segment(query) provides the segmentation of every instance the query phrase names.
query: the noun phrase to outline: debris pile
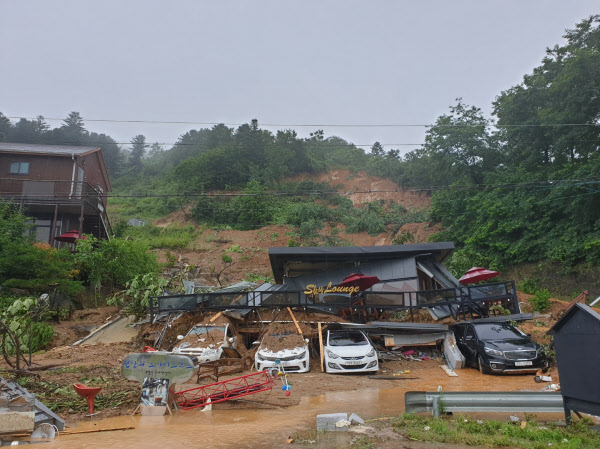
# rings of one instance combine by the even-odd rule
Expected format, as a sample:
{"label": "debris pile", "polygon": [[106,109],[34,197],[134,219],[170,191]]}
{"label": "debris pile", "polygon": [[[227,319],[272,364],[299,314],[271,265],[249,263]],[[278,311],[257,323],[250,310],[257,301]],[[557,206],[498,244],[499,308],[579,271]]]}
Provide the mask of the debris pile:
{"label": "debris pile", "polygon": [[262,342],[262,347],[267,348],[274,353],[288,349],[299,347],[303,347],[305,344],[303,337],[297,332],[296,326],[292,323],[273,323],[268,327]]}
{"label": "debris pile", "polygon": [[347,413],[335,413],[333,414],[325,414],[317,415],[316,419],[317,427],[317,431],[347,431],[351,425],[362,425],[366,422],[356,414],[352,413],[349,418]]}

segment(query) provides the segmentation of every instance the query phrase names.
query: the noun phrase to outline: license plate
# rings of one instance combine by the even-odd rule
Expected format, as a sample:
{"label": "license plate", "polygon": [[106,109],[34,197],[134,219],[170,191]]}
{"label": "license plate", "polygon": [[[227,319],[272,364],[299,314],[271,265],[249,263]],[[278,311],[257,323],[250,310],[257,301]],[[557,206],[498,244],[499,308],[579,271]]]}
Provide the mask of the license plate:
{"label": "license plate", "polygon": [[345,361],[344,365],[359,365],[364,363],[361,361]]}
{"label": "license plate", "polygon": [[515,366],[530,366],[532,365],[532,361],[517,361],[516,363],[515,361]]}

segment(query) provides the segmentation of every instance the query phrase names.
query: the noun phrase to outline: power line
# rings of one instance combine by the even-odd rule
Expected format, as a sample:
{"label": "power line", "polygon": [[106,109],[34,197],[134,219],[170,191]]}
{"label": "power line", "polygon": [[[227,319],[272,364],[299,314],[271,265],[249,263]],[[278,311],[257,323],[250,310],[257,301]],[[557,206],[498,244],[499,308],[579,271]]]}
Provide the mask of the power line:
{"label": "power line", "polygon": [[[567,179],[563,180],[535,181],[516,183],[476,184],[453,186],[440,186],[404,187],[396,189],[378,190],[345,191],[333,190],[308,190],[288,192],[282,191],[277,191],[253,193],[238,192],[224,193],[215,192],[209,193],[177,193],[173,194],[147,193],[128,193],[124,194],[114,193],[88,193],[77,196],[85,198],[96,198],[100,197],[111,198],[199,198],[204,197],[215,198],[253,197],[268,196],[272,197],[315,196],[331,196],[335,195],[346,196],[379,193],[408,193],[447,190],[467,190],[487,188],[504,188],[509,189],[521,187],[527,187],[539,189],[551,189],[577,187],[593,184],[600,184],[600,179],[574,180]],[[57,198],[54,194],[42,195],[35,194],[35,198]]]}
{"label": "power line", "polygon": [[[90,141],[81,142],[73,141],[57,141],[50,143],[38,140],[36,141],[2,142],[4,143],[52,145],[81,146],[86,146],[95,145],[99,146],[106,145],[132,145],[132,142],[122,142]],[[316,145],[321,146],[344,147],[344,146],[355,147],[372,147],[374,143],[364,144],[357,144],[349,142],[345,143],[341,143],[322,141],[318,141]],[[153,142],[144,144],[148,147],[157,144],[161,146],[201,146],[205,144],[201,143],[162,142]],[[600,139],[582,139],[578,140],[561,141],[561,144],[586,143],[600,143]],[[377,142],[383,146],[424,146],[426,143],[385,143]],[[518,142],[521,144],[546,143],[554,143],[554,140],[534,141],[530,141]],[[243,143],[229,142],[225,142],[224,145],[242,147],[248,145]]]}
{"label": "power line", "polygon": [[[430,127],[434,126],[443,128],[466,127],[477,127],[486,126],[486,124],[452,124],[444,125],[397,123],[399,124],[347,124],[335,123],[327,124],[323,123],[307,124],[264,123],[260,123],[260,127],[308,127],[317,128],[321,127],[328,128],[378,128],[401,127]],[[248,125],[248,123],[201,122],[187,121],[144,120],[106,119],[83,119],[83,122],[131,123],[155,124],[192,125],[215,126],[215,125],[236,126]],[[562,123],[540,124],[505,124],[503,125],[490,123],[489,126],[494,127],[506,128],[517,127],[553,127],[557,126],[572,127],[600,127],[600,124],[582,123]],[[12,116],[7,116],[7,118],[16,119],[37,120],[37,117]],[[53,121],[64,121],[65,118],[44,117],[44,120]]]}

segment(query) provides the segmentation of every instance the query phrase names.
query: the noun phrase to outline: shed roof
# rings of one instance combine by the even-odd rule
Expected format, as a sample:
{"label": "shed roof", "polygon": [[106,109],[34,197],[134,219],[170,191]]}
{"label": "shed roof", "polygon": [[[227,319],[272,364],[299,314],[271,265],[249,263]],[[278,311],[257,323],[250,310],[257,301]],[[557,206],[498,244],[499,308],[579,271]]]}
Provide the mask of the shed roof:
{"label": "shed roof", "polygon": [[55,156],[64,156],[81,155],[101,149],[99,147],[83,146],[51,145],[47,145],[24,143],[0,142],[0,152],[18,153],[35,154],[39,154]]}
{"label": "shed roof", "polygon": [[577,303],[569,309],[562,318],[555,323],[549,330],[546,334],[553,335],[559,332],[565,323],[572,319],[574,315],[579,313],[583,313],[596,320],[600,323],[600,314],[595,311],[587,305],[579,303]]}
{"label": "shed roof", "polygon": [[301,262],[309,264],[348,262],[361,262],[383,260],[400,259],[422,255],[432,255],[436,261],[441,262],[447,258],[454,249],[454,244],[450,242],[441,242],[437,243],[426,243],[399,245],[346,247],[275,247],[269,248],[269,258],[276,283],[282,283],[286,262]]}

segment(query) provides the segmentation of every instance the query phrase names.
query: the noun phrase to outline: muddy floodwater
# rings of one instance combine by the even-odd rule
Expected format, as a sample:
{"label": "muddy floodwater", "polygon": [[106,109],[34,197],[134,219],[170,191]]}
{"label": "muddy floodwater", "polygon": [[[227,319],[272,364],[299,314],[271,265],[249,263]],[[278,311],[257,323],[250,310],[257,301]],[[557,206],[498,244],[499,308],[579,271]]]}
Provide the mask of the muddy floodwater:
{"label": "muddy floodwater", "polygon": [[[533,382],[532,376],[488,376],[471,369],[458,370],[459,377],[446,377],[428,381],[426,376],[412,380],[384,381],[374,380],[368,384],[373,387],[352,391],[342,391],[303,397],[298,405],[285,408],[260,410],[227,408],[219,410],[219,405],[215,405],[213,410],[205,412],[199,410],[185,411],[159,417],[125,416],[103,419],[95,418],[88,422],[81,422],[73,431],[131,426],[136,429],[119,431],[62,435],[54,441],[40,447],[71,448],[137,448],[147,447],[192,448],[196,447],[219,448],[243,448],[280,447],[285,445],[285,439],[296,432],[316,428],[316,414],[329,413],[356,413],[365,420],[381,415],[401,415],[404,411],[404,392],[412,390],[432,391],[441,386],[447,391],[480,391],[539,390],[542,386]],[[269,395],[273,397],[284,393],[276,386]],[[508,419],[508,413],[494,418]],[[553,415],[552,419],[558,419],[562,415]],[[263,400],[268,400],[266,396],[261,396]]]}

